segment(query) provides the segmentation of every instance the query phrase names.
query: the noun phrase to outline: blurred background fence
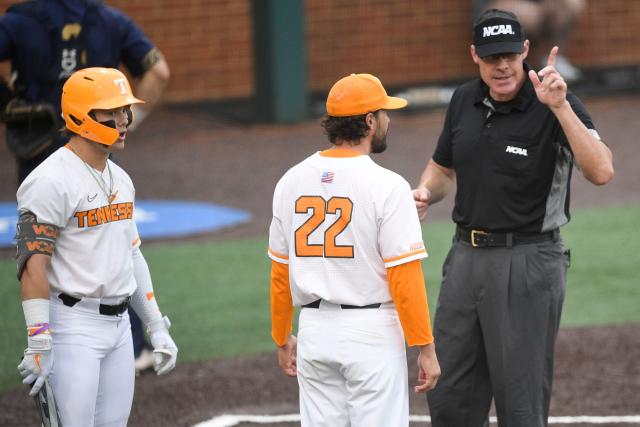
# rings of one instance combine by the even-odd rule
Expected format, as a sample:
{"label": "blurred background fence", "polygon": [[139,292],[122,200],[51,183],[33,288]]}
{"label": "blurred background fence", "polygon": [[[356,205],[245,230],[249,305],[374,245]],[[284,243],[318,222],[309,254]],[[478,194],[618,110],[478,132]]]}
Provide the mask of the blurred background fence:
{"label": "blurred background fence", "polygon": [[[304,60],[306,64],[306,85],[309,93],[324,92],[338,78],[353,72],[369,72],[379,76],[388,87],[399,87],[456,81],[474,75],[475,69],[467,51],[471,42],[472,0],[167,0],[110,0],[106,3],[126,12],[165,55],[172,71],[172,79],[164,98],[167,102],[212,101],[252,98],[255,91],[255,61],[253,11],[254,2],[269,2],[286,12],[290,5],[300,1],[304,38]],[[640,64],[640,0],[587,0],[587,6],[569,40],[567,54],[578,67],[585,69],[627,66]],[[0,10],[4,11],[13,1],[0,0]],[[7,75],[7,64],[1,70]]]}

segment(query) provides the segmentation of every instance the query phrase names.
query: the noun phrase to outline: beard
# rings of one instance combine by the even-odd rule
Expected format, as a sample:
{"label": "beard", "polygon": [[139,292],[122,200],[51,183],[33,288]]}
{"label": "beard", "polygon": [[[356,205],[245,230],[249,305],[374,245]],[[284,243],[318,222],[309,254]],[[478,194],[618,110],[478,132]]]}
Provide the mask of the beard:
{"label": "beard", "polygon": [[386,138],[387,136],[386,132],[382,135],[380,135],[376,132],[372,139],[371,146],[371,153],[376,154],[382,153],[386,150],[387,146]]}

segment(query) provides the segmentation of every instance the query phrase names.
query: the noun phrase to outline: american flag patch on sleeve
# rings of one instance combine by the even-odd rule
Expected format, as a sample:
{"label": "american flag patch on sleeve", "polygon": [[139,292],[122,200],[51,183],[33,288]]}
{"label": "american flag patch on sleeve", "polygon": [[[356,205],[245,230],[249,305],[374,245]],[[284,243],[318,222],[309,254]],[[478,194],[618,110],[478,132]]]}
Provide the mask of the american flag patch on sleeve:
{"label": "american flag patch on sleeve", "polygon": [[324,171],[322,174],[321,178],[321,182],[324,183],[333,183],[334,173],[330,171]]}

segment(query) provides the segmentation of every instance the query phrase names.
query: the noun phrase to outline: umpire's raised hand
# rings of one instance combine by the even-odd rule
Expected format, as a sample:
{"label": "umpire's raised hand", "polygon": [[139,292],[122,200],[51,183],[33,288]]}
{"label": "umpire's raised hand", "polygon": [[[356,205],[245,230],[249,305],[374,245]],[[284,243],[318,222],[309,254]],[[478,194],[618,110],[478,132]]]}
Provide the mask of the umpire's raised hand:
{"label": "umpire's raised hand", "polygon": [[548,57],[547,64],[544,68],[536,73],[534,70],[530,70],[528,75],[534,87],[537,96],[540,102],[551,108],[560,108],[566,100],[567,85],[564,79],[556,69],[555,66],[556,58],[559,50],[558,46],[554,46],[551,50]]}

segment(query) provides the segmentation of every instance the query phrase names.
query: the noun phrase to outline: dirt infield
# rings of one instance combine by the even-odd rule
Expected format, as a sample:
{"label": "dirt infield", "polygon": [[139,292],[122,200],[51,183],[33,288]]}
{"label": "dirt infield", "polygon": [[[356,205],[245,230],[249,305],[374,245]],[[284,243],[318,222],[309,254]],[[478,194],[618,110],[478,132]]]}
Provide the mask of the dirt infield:
{"label": "dirt infield", "polygon": [[[192,239],[226,239],[266,235],[270,216],[272,192],[276,181],[286,169],[327,144],[316,121],[285,127],[266,125],[244,125],[225,121],[205,111],[166,107],[149,118],[127,141],[127,151],[116,159],[132,176],[139,199],[185,199],[211,202],[248,210],[254,216],[250,224],[214,234],[198,236]],[[217,415],[228,413],[285,414],[297,412],[297,384],[279,372],[274,354],[179,365],[170,376],[143,375],[138,379],[130,426],[189,426]],[[591,328],[567,328],[560,331],[556,359],[556,370],[551,415],[627,415],[640,414],[640,324]],[[585,99],[600,133],[613,149],[617,177],[605,188],[592,187],[576,171],[572,188],[572,208],[640,203],[640,150],[638,146],[640,97]],[[416,182],[427,158],[431,155],[442,123],[443,111],[392,115],[388,152],[375,158],[378,163],[400,173],[412,183]],[[38,423],[32,402],[21,389],[0,394],[0,426],[34,426]],[[0,149],[0,200],[14,201],[14,164],[2,143]],[[451,208],[451,197],[430,212],[430,220],[448,219]],[[411,414],[427,414],[425,396],[412,394]],[[411,378],[416,376],[415,353],[410,352]],[[0,252],[0,256],[9,257],[13,250]]]}

